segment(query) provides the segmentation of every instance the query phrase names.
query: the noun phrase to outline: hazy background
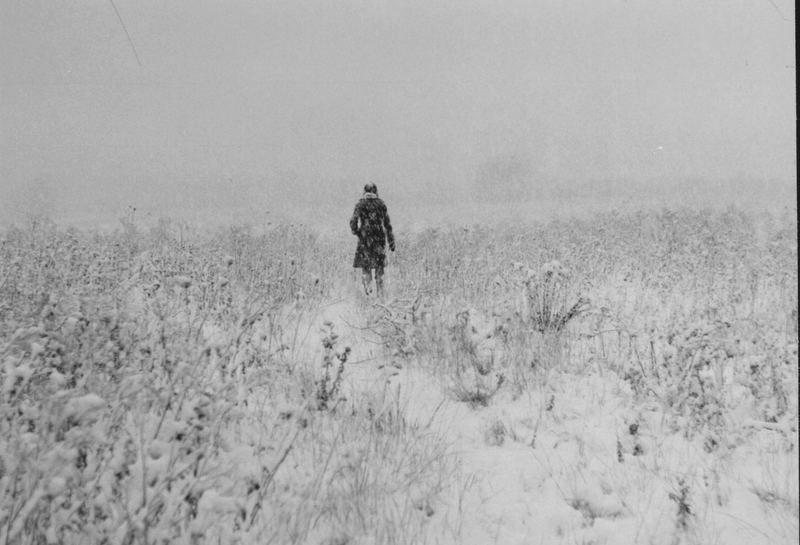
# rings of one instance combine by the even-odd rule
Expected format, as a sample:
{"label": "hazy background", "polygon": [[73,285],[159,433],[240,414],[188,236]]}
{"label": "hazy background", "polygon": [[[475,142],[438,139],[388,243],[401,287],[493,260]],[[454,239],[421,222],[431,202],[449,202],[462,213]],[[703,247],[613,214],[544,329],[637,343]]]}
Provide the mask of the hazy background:
{"label": "hazy background", "polygon": [[779,206],[796,202],[794,3],[788,0],[678,0],[374,1],[114,0],[137,51],[140,64],[110,1],[0,0],[0,226],[40,212],[75,225],[112,225],[132,205],[142,220],[166,215],[196,222],[263,222],[286,217],[344,228],[364,182],[375,180],[396,222],[410,227],[434,220],[439,211],[466,221],[518,215],[535,218],[554,213],[667,204]]}

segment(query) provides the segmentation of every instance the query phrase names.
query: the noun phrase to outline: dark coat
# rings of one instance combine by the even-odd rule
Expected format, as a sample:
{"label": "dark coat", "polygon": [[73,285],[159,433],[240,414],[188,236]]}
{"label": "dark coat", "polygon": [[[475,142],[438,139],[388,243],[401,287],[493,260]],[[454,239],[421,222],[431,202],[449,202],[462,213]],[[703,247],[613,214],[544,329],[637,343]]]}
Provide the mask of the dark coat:
{"label": "dark coat", "polygon": [[350,231],[359,238],[353,265],[356,268],[381,268],[385,266],[385,251],[387,240],[390,249],[394,252],[395,244],[392,228],[386,206],[382,200],[372,193],[365,193],[355,206],[354,212],[350,220]]}

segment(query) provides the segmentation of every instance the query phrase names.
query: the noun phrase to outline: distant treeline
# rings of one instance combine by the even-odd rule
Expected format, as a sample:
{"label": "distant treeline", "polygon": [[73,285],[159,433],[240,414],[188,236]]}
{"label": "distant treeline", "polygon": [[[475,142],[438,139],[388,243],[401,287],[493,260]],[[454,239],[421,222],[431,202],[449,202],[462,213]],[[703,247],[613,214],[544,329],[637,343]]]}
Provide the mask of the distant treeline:
{"label": "distant treeline", "polygon": [[469,204],[473,206],[552,202],[567,204],[590,201],[626,204],[646,203],[651,206],[661,200],[672,206],[723,205],[727,203],[754,206],[790,206],[797,201],[795,180],[788,181],[744,176],[720,180],[692,179],[674,180],[640,179],[573,180],[548,178],[537,171],[534,165],[520,157],[509,155],[486,161],[479,166],[474,177],[461,182],[396,178],[392,179],[347,177],[316,179],[289,172],[254,177],[201,180],[110,180],[100,188],[76,181],[35,180],[30,183],[8,187],[0,199],[0,225],[18,223],[34,216],[65,220],[80,218],[85,223],[97,218],[114,222],[135,207],[138,215],[203,218],[209,214],[224,213],[246,214],[249,222],[272,216],[277,219],[300,216],[312,221],[319,214],[346,214],[360,196],[364,184],[369,181],[377,183],[380,193],[392,210],[400,207],[412,209],[432,205]]}

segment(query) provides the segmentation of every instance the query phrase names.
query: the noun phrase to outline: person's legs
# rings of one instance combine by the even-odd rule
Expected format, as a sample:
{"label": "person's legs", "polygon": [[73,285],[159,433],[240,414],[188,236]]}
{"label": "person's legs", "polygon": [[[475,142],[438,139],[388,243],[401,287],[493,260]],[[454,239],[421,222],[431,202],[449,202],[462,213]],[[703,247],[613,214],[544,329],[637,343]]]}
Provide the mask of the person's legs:
{"label": "person's legs", "polygon": [[378,266],[375,270],[375,283],[376,281],[377,294],[382,297],[384,294],[384,282],[383,284],[384,266]]}
{"label": "person's legs", "polygon": [[371,293],[372,273],[370,268],[364,267],[362,270],[362,281],[365,292],[369,296]]}

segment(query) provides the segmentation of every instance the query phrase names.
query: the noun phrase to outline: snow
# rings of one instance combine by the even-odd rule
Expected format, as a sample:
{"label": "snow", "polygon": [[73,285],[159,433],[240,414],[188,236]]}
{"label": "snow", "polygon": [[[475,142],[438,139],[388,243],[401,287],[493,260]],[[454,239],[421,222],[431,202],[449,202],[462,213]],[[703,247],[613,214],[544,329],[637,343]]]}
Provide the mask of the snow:
{"label": "snow", "polygon": [[65,409],[65,416],[77,419],[82,419],[89,418],[94,413],[105,406],[105,401],[99,396],[95,394],[87,394],[82,396],[70,399]]}
{"label": "snow", "polygon": [[[666,544],[679,543],[719,543],[748,545],[797,542],[797,456],[776,456],[773,464],[765,466],[766,443],[787,430],[760,429],[753,437],[756,442],[730,456],[724,448],[714,454],[704,451],[701,437],[688,438],[669,427],[669,420],[654,407],[637,406],[615,373],[596,369],[581,373],[553,373],[538,390],[514,398],[504,389],[483,409],[453,400],[446,387],[422,365],[387,365],[368,329],[362,327],[366,308],[355,302],[343,301],[325,308],[319,320],[334,323],[342,344],[353,347],[353,359],[362,362],[348,366],[344,387],[352,393],[387,388],[397,397],[409,423],[428,427],[448,444],[459,460],[461,483],[440,500],[430,525],[450,528],[450,534],[442,530],[440,542],[466,545],[552,543]],[[681,483],[687,483],[691,512],[686,530],[679,529],[676,498]],[[770,482],[785,500],[754,493],[754,483]],[[797,430],[795,425],[785,446],[797,451]],[[486,337],[489,327],[482,323],[475,335]]]}
{"label": "snow", "polygon": [[228,497],[222,495],[214,489],[208,489],[203,494],[199,502],[199,510],[208,514],[220,515],[229,514],[236,514],[243,508],[236,498]]}

